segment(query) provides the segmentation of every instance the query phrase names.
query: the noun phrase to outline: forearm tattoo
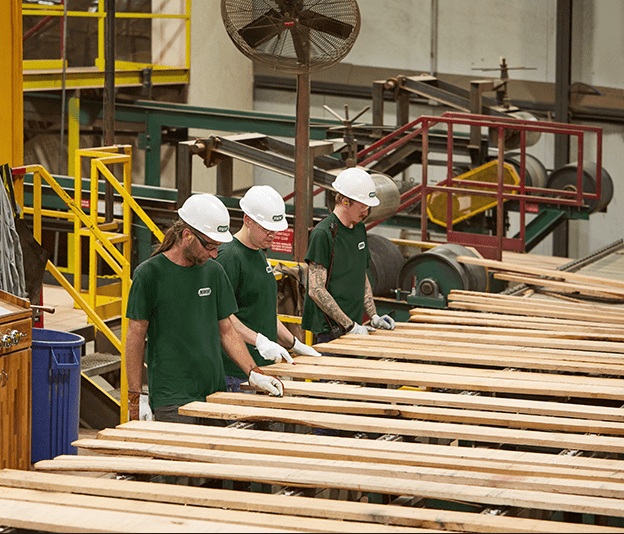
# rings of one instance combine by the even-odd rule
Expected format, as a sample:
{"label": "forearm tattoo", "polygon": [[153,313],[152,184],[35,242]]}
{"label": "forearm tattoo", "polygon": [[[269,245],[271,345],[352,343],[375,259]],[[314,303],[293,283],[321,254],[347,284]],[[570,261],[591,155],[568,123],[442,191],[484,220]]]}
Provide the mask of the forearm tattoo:
{"label": "forearm tattoo", "polygon": [[351,325],[352,322],[347,315],[343,312],[325,286],[327,278],[327,270],[323,265],[315,263],[310,263],[309,268],[309,286],[308,291],[310,296],[323,312],[339,324],[345,328]]}
{"label": "forearm tattoo", "polygon": [[366,276],[365,286],[364,303],[364,309],[366,314],[371,319],[376,313],[376,307],[373,299],[372,288],[369,280]]}

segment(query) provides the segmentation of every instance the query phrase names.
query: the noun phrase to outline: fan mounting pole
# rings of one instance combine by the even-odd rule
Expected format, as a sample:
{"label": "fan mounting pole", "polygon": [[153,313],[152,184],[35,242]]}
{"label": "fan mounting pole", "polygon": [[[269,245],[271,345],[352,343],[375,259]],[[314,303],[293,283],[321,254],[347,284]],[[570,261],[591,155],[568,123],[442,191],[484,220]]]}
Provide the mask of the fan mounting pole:
{"label": "fan mounting pole", "polygon": [[312,227],[313,215],[312,193],[313,189],[312,170],[309,141],[310,135],[309,131],[310,113],[310,72],[306,69],[297,75],[297,98],[295,152],[295,214],[294,237],[294,261],[303,262],[307,251],[309,232]]}

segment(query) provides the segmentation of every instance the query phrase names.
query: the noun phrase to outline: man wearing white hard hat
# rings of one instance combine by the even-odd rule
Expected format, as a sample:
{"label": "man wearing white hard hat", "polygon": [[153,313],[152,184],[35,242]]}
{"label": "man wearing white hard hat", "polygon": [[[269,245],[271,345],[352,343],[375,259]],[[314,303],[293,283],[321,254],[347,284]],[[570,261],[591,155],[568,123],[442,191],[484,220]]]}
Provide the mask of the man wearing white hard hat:
{"label": "man wearing white hard hat", "polygon": [[[304,304],[302,327],[313,332],[318,342],[325,342],[345,334],[366,334],[377,329],[395,329],[394,319],[386,315],[378,317],[374,303],[371,285],[367,277],[370,256],[365,227],[363,223],[371,207],[379,205],[374,180],[363,168],[353,167],[339,173],[332,185],[336,192],[335,206],[333,212],[313,229],[305,259],[309,266],[307,291]],[[365,314],[371,319],[371,326],[362,326]]]}
{"label": "man wearing white hard hat", "polygon": [[[317,351],[299,341],[277,318],[277,282],[264,251],[271,246],[277,232],[288,229],[285,211],[285,204],[278,192],[268,185],[251,187],[240,201],[240,206],[243,211],[243,225],[231,241],[221,245],[216,259],[223,267],[233,287],[239,311],[232,318],[235,327],[247,344],[249,351],[257,366],[261,367],[283,361],[294,362],[288,351],[298,355],[321,356]],[[224,366],[228,391],[240,391],[240,384],[247,379],[244,371],[228,358],[224,356]]]}
{"label": "man wearing white hard hat", "polygon": [[227,354],[245,373],[250,383],[274,395],[283,394],[283,384],[276,378],[263,374],[251,357],[229,317],[237,311],[236,299],[228,278],[220,264],[208,260],[216,258],[218,245],[232,240],[227,209],[216,196],[208,194],[199,194],[190,196],[178,211],[179,219],[168,229],[160,246],[150,257],[135,269],[126,312],[129,322],[126,345],[126,362],[130,418],[138,420],[143,364],[147,362],[147,370],[150,406],[156,420],[203,424],[206,420],[177,414],[179,406],[195,401],[205,401],[206,396],[226,389],[221,346]]}

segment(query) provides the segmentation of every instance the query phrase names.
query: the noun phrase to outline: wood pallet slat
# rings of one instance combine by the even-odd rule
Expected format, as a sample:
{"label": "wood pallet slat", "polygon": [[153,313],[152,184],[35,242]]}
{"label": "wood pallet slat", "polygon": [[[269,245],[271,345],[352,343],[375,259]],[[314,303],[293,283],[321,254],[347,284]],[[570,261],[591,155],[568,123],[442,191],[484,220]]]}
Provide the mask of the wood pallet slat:
{"label": "wood pallet slat", "polygon": [[365,521],[377,525],[388,524],[464,532],[615,532],[620,530],[603,526],[556,522],[513,517],[487,515],[456,511],[378,505],[370,503],[319,499],[297,496],[287,496],[151,483],[125,480],[104,479],[31,471],[0,470],[0,484],[10,487],[38,488],[65,493],[75,493],[137,499],[163,503],[178,503],[215,508],[225,507],[233,510],[262,511],[270,509],[273,514],[299,513],[303,521],[311,517],[317,517],[356,521]]}
{"label": "wood pallet slat", "polygon": [[500,443],[560,449],[570,449],[616,453],[624,453],[624,439],[618,437],[570,434],[558,432],[545,432],[462,424],[399,420],[357,415],[345,415],[329,413],[320,413],[298,410],[284,410],[269,408],[244,407],[204,402],[192,402],[180,408],[178,413],[200,417],[249,421],[279,421],[312,427],[331,428],[357,432],[387,433],[407,436],[428,437],[491,443]]}
{"label": "wood pallet slat", "polygon": [[509,489],[402,479],[364,475],[346,475],[312,470],[213,464],[180,461],[115,457],[60,456],[52,460],[42,460],[35,465],[36,469],[58,471],[66,470],[81,471],[139,473],[156,473],[180,476],[193,476],[239,480],[251,480],[271,484],[281,484],[304,487],[327,487],[397,495],[422,496],[439,499],[447,499],[498,506],[518,506],[536,509],[565,511],[624,517],[624,501],[605,497],[586,496],[581,499],[571,498],[571,494],[560,494],[538,491]]}

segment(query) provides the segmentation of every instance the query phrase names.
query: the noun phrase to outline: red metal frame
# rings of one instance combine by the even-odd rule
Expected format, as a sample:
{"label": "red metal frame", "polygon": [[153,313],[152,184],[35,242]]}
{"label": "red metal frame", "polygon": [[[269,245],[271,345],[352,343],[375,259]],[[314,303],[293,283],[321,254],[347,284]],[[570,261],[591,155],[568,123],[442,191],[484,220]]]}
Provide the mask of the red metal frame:
{"label": "red metal frame", "polygon": [[[473,246],[486,258],[501,260],[503,250],[524,252],[527,204],[544,203],[581,208],[584,200],[598,200],[601,194],[602,144],[602,129],[594,127],[481,115],[453,112],[446,112],[440,116],[424,116],[404,126],[373,144],[358,153],[359,164],[365,166],[417,136],[422,134],[422,183],[401,195],[400,211],[421,200],[421,226],[422,240],[427,242],[427,199],[433,191],[447,192],[447,242]],[[577,137],[578,161],[576,192],[556,190],[525,186],[526,131],[532,131]],[[476,126],[498,129],[498,177],[497,184],[482,182],[471,182],[471,186],[484,189],[469,189],[461,187],[453,175],[453,125]],[[496,197],[497,215],[496,236],[453,231],[452,216],[452,193]],[[429,132],[431,127],[446,123],[448,129],[447,142],[447,179],[432,185],[428,184]],[[505,184],[503,180],[504,146],[504,133],[506,129],[518,130],[520,134],[520,185]],[[597,170],[596,175],[596,193],[583,192],[583,167],[584,137],[585,133],[596,133]],[[504,235],[504,218],[503,203],[506,199],[519,201],[520,233],[518,238],[509,238]],[[383,221],[376,221],[366,226],[368,230]]]}

